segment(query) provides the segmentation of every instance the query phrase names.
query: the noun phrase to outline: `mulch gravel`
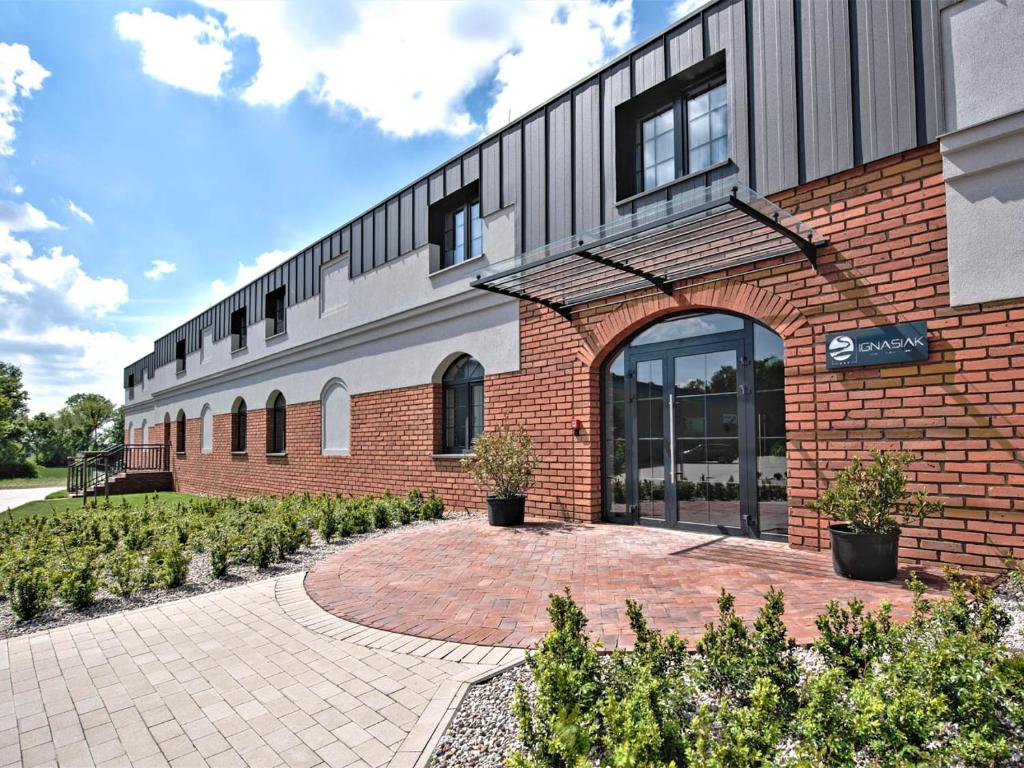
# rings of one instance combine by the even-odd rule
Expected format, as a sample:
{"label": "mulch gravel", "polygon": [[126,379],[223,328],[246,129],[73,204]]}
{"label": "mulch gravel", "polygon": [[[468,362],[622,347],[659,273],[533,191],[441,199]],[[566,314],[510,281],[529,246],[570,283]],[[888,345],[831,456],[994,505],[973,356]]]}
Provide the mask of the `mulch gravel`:
{"label": "mulch gravel", "polygon": [[154,588],[140,591],[130,598],[116,596],[102,588],[98,589],[96,602],[87,609],[78,611],[57,602],[46,612],[26,622],[18,622],[7,600],[0,600],[0,640],[52,629],[111,614],[173,601],[300,571],[307,571],[314,564],[340,550],[362,541],[386,535],[390,532],[440,524],[469,517],[467,512],[450,511],[440,520],[417,521],[404,526],[395,526],[326,543],[313,530],[311,546],[302,549],[286,560],[262,570],[250,565],[231,565],[226,578],[216,579],[211,576],[209,558],[207,553],[193,553],[186,584],[171,590]]}
{"label": "mulch gravel", "polygon": [[[511,706],[517,684],[522,684],[531,696],[535,690],[528,666],[521,664],[483,682],[470,687],[437,746],[430,763],[430,768],[504,768],[506,756],[521,745],[517,736],[518,728]],[[1006,578],[997,587],[996,600],[1010,616],[1010,623],[1003,642],[1012,654],[1024,654],[1024,581]],[[1006,723],[1010,737],[1012,755],[1001,768],[1024,768],[1024,733],[1017,724]],[[813,666],[815,653],[810,649],[800,649],[801,663],[806,666]]]}

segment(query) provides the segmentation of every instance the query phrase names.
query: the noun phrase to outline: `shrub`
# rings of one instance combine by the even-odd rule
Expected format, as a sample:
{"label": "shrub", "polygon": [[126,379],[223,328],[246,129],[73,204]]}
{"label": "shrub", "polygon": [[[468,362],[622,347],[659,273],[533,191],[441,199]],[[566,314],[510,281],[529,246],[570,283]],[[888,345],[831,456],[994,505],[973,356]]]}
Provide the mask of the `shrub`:
{"label": "shrub", "polygon": [[114,594],[123,597],[130,597],[142,586],[143,578],[140,568],[141,562],[139,555],[130,549],[122,547],[115,550],[109,554],[106,559],[107,572],[109,577],[107,588]]}
{"label": "shrub", "polygon": [[10,597],[12,610],[19,621],[27,621],[38,615],[48,607],[50,602],[50,583],[47,573],[43,568],[36,565],[29,565],[12,577],[8,590]]}
{"label": "shrub", "polygon": [[551,595],[548,612],[553,628],[543,639],[537,651],[527,656],[527,662],[536,685],[536,699],[531,703],[521,685],[517,686],[512,707],[519,724],[523,751],[513,754],[510,764],[522,768],[576,768],[587,760],[599,734],[598,703],[602,692],[601,673],[598,658],[598,649],[585,634],[587,619],[566,588],[565,596]]}
{"label": "shrub", "polygon": [[[420,506],[420,518],[425,520],[442,519],[444,512],[444,504],[440,496],[432,489],[430,495],[424,500]],[[422,493],[420,497],[422,500]]]}
{"label": "shrub", "polygon": [[871,463],[865,464],[860,457],[855,457],[849,466],[838,471],[832,484],[817,501],[811,502],[809,506],[835,521],[845,523],[854,533],[887,533],[899,530],[900,519],[907,521],[913,518],[921,520],[926,516],[940,512],[943,507],[941,502],[928,499],[924,492],[910,493],[907,489],[906,467],[914,457],[913,453],[871,450]]}
{"label": "shrub", "polygon": [[249,533],[249,538],[246,548],[245,561],[261,570],[268,568],[273,560],[275,545],[275,537],[273,531],[267,526],[263,526]]}
{"label": "shrub", "polygon": [[185,583],[188,573],[188,568],[191,558],[177,541],[172,540],[152,551],[149,557],[149,563],[153,581],[160,586],[169,589],[176,588]]}
{"label": "shrub", "polygon": [[538,459],[532,448],[532,440],[523,427],[511,428],[502,426],[496,430],[483,432],[475,437],[472,444],[473,455],[462,459],[461,466],[491,496],[499,498],[511,498],[524,495],[531,485],[533,473],[538,465]]}
{"label": "shrub", "polygon": [[845,609],[835,601],[829,601],[824,614],[817,616],[816,625],[820,634],[814,646],[828,664],[841,670],[850,677],[859,677],[872,661],[891,649],[892,637],[891,606],[885,600],[877,612],[865,612],[864,602],[854,598]]}
{"label": "shrub", "polygon": [[325,542],[330,542],[332,538],[336,535],[338,528],[338,518],[337,511],[333,502],[329,500],[320,513],[316,520],[317,531]]}
{"label": "shrub", "polygon": [[95,594],[99,586],[99,579],[95,560],[96,552],[85,549],[66,555],[57,577],[57,595],[65,603],[79,611],[93,604],[95,600]]}
{"label": "shrub", "polygon": [[207,550],[210,561],[211,577],[221,579],[227,576],[230,553],[230,545],[226,534],[220,530],[213,530],[209,535],[207,541]]}

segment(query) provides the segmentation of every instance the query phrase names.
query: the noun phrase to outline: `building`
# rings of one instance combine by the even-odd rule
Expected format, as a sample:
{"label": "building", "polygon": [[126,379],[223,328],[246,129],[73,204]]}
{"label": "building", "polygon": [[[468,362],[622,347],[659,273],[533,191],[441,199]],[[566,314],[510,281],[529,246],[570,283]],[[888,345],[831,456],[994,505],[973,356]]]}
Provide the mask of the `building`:
{"label": "building", "polygon": [[945,515],[904,532],[904,558],[994,568],[1024,552],[1024,64],[1024,0],[716,0],[307,247],[285,263],[155,342],[153,353],[125,368],[127,442],[168,444],[175,486],[186,492],[245,495],[325,490],[358,493],[436,488],[451,506],[481,507],[482,496],[458,467],[458,459],[485,425],[523,424],[543,459],[527,511],[580,522],[602,519],[782,539],[797,547],[828,547],[826,523],[807,507],[841,466],[870,447],[902,447],[918,453],[912,479],[947,502]]}

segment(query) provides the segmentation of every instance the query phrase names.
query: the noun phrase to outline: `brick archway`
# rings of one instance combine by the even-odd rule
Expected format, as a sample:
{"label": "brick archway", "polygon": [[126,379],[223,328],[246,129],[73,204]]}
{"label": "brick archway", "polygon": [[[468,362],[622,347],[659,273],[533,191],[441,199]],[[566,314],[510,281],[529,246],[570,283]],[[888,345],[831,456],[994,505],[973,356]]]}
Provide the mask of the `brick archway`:
{"label": "brick archway", "polygon": [[[749,318],[771,330],[783,340],[787,363],[786,402],[795,402],[797,388],[814,376],[812,330],[808,318],[784,298],[767,289],[736,280],[691,287],[679,286],[672,295],[649,294],[623,304],[611,311],[595,316],[579,328],[581,340],[577,353],[577,360],[589,397],[585,421],[589,438],[586,447],[590,460],[581,462],[589,468],[589,496],[584,517],[594,522],[602,519],[601,454],[601,372],[604,363],[636,332],[670,316],[693,311],[726,311]],[[817,410],[812,404],[813,415],[798,425],[787,413],[787,430],[791,437],[791,451],[800,452],[809,428],[812,434],[817,430]],[[812,468],[813,475],[818,476],[816,450],[814,456],[792,462],[794,467]],[[794,498],[794,488],[790,488],[790,499]]]}

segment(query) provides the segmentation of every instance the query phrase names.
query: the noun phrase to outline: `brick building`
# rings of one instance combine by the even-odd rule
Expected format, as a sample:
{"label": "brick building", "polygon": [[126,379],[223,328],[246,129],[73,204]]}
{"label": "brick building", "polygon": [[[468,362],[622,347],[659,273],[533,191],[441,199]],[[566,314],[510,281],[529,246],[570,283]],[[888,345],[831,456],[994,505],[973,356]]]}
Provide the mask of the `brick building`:
{"label": "brick building", "polygon": [[176,488],[186,492],[247,495],[324,490],[354,493],[436,488],[450,506],[480,508],[482,496],[457,466],[475,434],[488,425],[523,424],[543,461],[527,507],[531,515],[675,527],[786,540],[796,547],[828,547],[826,523],[807,508],[837,469],[873,447],[907,448],[917,453],[913,482],[946,500],[946,513],[903,536],[903,558],[996,568],[1010,555],[1024,557],[1024,73],[1024,1],[716,0],[426,175],[155,343],[153,353],[126,368],[126,443],[167,445]]}

